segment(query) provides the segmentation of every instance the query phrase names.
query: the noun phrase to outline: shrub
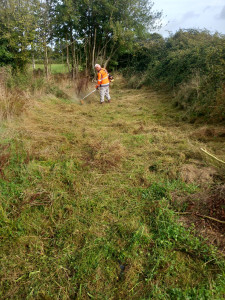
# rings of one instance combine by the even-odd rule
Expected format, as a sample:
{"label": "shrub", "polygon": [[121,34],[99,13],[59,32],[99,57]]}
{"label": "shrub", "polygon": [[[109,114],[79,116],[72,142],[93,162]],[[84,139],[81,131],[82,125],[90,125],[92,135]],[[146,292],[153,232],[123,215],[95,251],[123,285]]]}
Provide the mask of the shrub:
{"label": "shrub", "polygon": [[[156,88],[172,91],[175,96],[174,102],[179,107],[187,111],[186,117],[193,121],[198,118],[203,116],[208,121],[224,121],[225,93],[224,87],[225,75],[225,36],[217,34],[212,34],[205,30],[187,29],[189,30],[180,30],[175,34],[164,40],[158,36],[151,35],[145,46],[141,46],[130,61],[129,67],[126,68],[124,74],[127,76],[129,85],[135,88],[144,84]],[[136,57],[142,57],[139,61]]]}

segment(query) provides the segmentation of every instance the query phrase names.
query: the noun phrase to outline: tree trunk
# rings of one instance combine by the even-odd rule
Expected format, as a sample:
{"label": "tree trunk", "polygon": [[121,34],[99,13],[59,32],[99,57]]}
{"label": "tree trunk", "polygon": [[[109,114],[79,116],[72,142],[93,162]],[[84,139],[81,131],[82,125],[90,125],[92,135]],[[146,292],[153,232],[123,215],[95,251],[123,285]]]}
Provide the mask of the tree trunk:
{"label": "tree trunk", "polygon": [[92,64],[93,74],[95,70],[94,65],[95,67],[95,54],[96,40],[96,27],[95,29],[94,38],[94,42],[92,54]]}
{"label": "tree trunk", "polygon": [[35,69],[35,61],[34,54],[32,54],[32,65],[34,71]]}
{"label": "tree trunk", "polygon": [[85,74],[87,77],[88,73],[88,50],[87,43],[85,40],[84,52],[85,50]]}
{"label": "tree trunk", "polygon": [[107,59],[106,59],[104,64],[104,68],[106,68],[113,55],[114,55],[117,49],[115,46],[115,44],[114,44],[111,50],[111,52]]}
{"label": "tree trunk", "polygon": [[67,52],[66,61],[68,69],[69,74],[70,73],[70,69],[69,56],[69,50],[68,43],[66,47]]}
{"label": "tree trunk", "polygon": [[74,28],[70,27],[70,36],[71,48],[72,60],[71,64],[72,62],[72,79],[75,79],[76,73],[76,69],[75,71],[76,66],[76,62],[75,49],[75,40],[73,38],[73,29]]}
{"label": "tree trunk", "polygon": [[44,61],[45,75],[47,79],[49,78],[48,63],[48,54],[46,40],[44,43]]}
{"label": "tree trunk", "polygon": [[75,79],[76,75],[76,64],[75,49],[74,40],[72,39],[71,49],[72,51],[72,78]]}

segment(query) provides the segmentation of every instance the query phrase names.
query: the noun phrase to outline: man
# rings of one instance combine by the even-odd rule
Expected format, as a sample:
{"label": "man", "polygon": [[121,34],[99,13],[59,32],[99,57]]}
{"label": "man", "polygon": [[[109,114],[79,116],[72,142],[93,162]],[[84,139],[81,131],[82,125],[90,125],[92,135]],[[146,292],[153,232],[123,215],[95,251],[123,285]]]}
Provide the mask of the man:
{"label": "man", "polygon": [[109,81],[110,83],[108,76],[109,75],[106,69],[102,68],[98,63],[97,65],[96,63],[95,68],[98,73],[98,82],[96,86],[96,89],[100,89],[100,104],[103,104],[104,102],[104,96],[106,96],[109,104],[111,100],[111,98],[109,92]]}

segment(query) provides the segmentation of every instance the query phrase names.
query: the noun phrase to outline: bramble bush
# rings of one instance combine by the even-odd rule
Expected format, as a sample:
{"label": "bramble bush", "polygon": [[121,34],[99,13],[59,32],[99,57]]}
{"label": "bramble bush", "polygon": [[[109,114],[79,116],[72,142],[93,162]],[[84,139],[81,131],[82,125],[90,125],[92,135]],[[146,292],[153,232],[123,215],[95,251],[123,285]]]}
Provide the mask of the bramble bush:
{"label": "bramble bush", "polygon": [[224,111],[225,103],[225,36],[217,33],[213,34],[205,30],[187,29],[189,30],[180,30],[176,33],[168,38],[163,40],[160,35],[152,35],[146,43],[138,48],[132,60],[130,59],[129,67],[125,68],[124,75],[135,80],[131,73],[135,71],[137,77],[142,78],[137,87],[142,85],[146,85],[162,89],[173,92],[175,105],[187,111],[185,115],[188,120],[193,121],[203,116],[206,120],[220,122],[225,121],[225,115]]}

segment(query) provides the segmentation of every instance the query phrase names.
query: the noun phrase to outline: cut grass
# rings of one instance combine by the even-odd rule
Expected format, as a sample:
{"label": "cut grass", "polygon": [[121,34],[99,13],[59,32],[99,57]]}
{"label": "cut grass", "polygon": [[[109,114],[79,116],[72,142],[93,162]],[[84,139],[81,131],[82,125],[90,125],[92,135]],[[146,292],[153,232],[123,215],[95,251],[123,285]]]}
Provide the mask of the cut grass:
{"label": "cut grass", "polygon": [[[1,265],[0,272],[1,279],[0,292],[1,299],[198,299],[220,299],[224,297],[224,260],[220,258],[216,251],[179,224],[170,206],[171,191],[177,191],[184,194],[193,193],[199,186],[186,184],[179,179],[179,167],[189,158],[199,159],[198,142],[186,141],[192,125],[186,132],[171,121],[167,120],[171,127],[165,127],[167,107],[158,101],[157,94],[144,90],[138,91],[124,90],[119,94],[116,84],[112,92],[114,100],[110,105],[99,106],[95,95],[89,103],[81,106],[54,98],[36,102],[19,123],[11,122],[1,130],[1,141],[2,157],[0,187],[1,187],[0,206]],[[155,114],[159,108],[161,115]]]}

